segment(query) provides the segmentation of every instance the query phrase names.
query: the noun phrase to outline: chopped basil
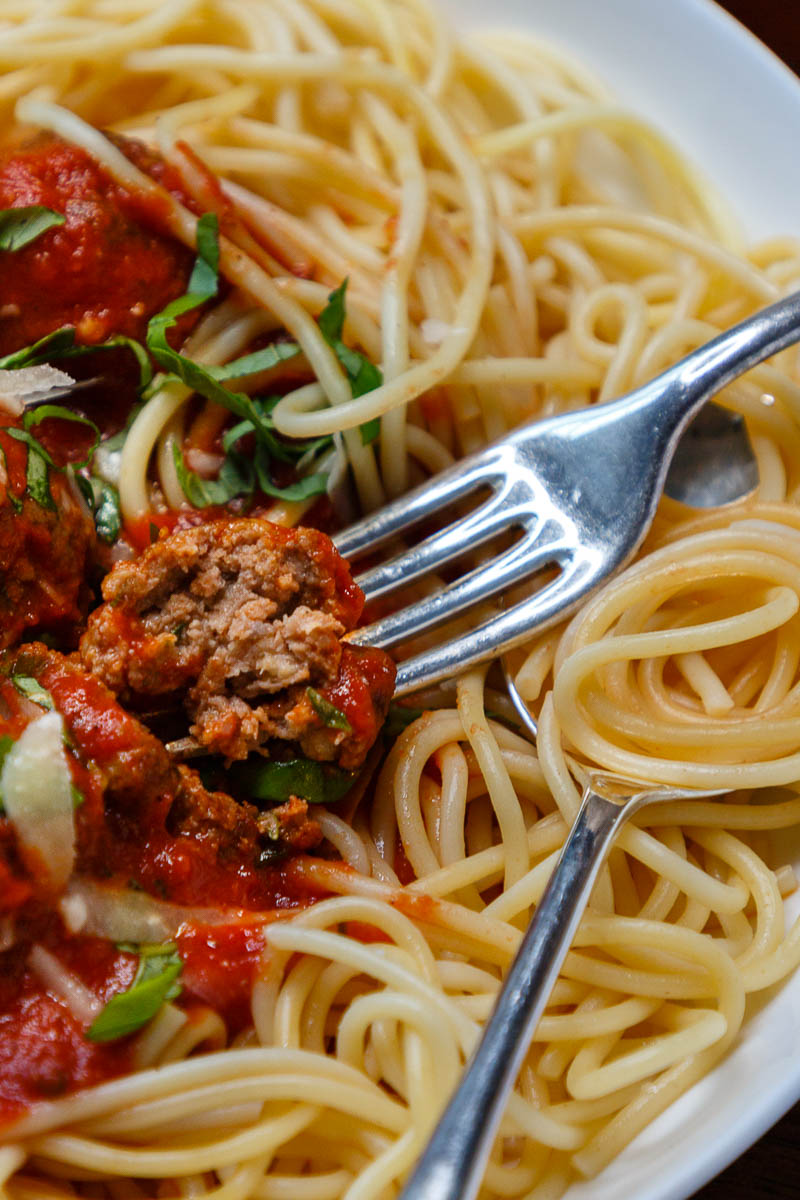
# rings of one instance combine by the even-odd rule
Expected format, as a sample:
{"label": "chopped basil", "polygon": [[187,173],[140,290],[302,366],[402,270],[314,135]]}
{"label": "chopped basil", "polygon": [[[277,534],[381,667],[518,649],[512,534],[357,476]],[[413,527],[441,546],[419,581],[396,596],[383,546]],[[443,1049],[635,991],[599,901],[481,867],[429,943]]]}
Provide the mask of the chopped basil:
{"label": "chopped basil", "polygon": [[44,206],[34,205],[0,210],[0,250],[13,252],[20,249],[34,240],[47,230],[65,224],[65,217]]}
{"label": "chopped basil", "polygon": [[357,776],[357,772],[351,772],[312,760],[303,758],[282,762],[263,759],[254,755],[244,762],[234,764],[226,773],[235,789],[247,795],[251,800],[275,804],[286,802],[294,795],[310,803],[335,803],[351,788]]}
{"label": "chopped basil", "polygon": [[[189,284],[189,291],[150,320],[146,339],[149,351],[161,367],[192,390],[243,418],[223,435],[224,462],[216,479],[206,480],[188,468],[178,447],[173,448],[175,467],[182,490],[191,504],[198,508],[226,504],[235,497],[252,495],[256,486],[266,495],[286,501],[304,501],[327,491],[328,472],[312,472],[281,488],[273,482],[271,466],[275,460],[295,465],[300,459],[307,460],[332,443],[329,437],[295,443],[278,437],[270,413],[279,398],[259,399],[224,388],[222,381],[266,370],[300,353],[300,347],[292,341],[277,342],[221,366],[202,366],[171,348],[166,336],[180,316],[202,304],[217,292],[218,248],[216,221],[208,213],[198,224],[198,257]],[[354,398],[382,384],[382,372],[357,351],[345,346],[341,339],[345,315],[346,281],[329,296],[328,303],[319,316],[319,327],[346,370]],[[361,427],[362,440],[366,445],[379,435],[380,422],[375,418]],[[253,434],[256,444],[252,460],[237,449],[238,441]]]}
{"label": "chopped basil", "polygon": [[183,456],[177,444],[173,443],[173,457],[176,471],[181,488],[189,502],[196,508],[203,508],[216,505],[224,505],[236,496],[252,494],[254,481],[252,464],[243,456],[237,453],[231,453],[227,455],[216,479],[206,480],[186,466]]}
{"label": "chopped basil", "polygon": [[151,381],[153,374],[152,366],[146,349],[136,340],[123,335],[117,335],[100,344],[92,345],[79,345],[75,343],[75,329],[71,327],[63,327],[37,340],[32,344],[0,358],[0,369],[15,369],[47,363],[64,358],[81,357],[110,349],[122,347],[128,348],[134,355],[138,363],[140,378],[138,387],[143,388]]}
{"label": "chopped basil", "polygon": [[52,404],[43,404],[25,411],[23,418],[23,428],[5,427],[3,432],[28,446],[26,473],[26,489],[31,498],[45,508],[55,510],[56,506],[50,489],[49,470],[63,471],[69,468],[59,467],[41,444],[30,431],[31,427],[49,418],[60,419],[83,425],[91,429],[95,435],[92,446],[83,460],[70,465],[69,470],[86,465],[92,457],[100,439],[100,432],[94,422],[60,405]]}
{"label": "chopped basil", "polygon": [[97,536],[107,544],[113,544],[119,536],[122,525],[122,520],[119,493],[117,487],[96,475],[87,476],[76,475],[75,479],[93,514]]}
{"label": "chopped basil", "polygon": [[298,355],[300,351],[299,345],[291,341],[281,341],[272,343],[260,350],[249,353],[222,365],[208,367],[208,373],[217,381],[248,376],[271,368]]}
{"label": "chopped basil", "polygon": [[[324,493],[327,487],[327,473],[317,471],[281,488],[272,482],[270,447],[278,442],[269,432],[255,426],[251,421],[246,420],[239,423],[226,433],[223,442],[226,457],[216,479],[206,480],[186,466],[183,456],[177,445],[173,445],[173,456],[178,480],[185,495],[191,504],[198,508],[227,504],[234,497],[252,495],[257,485],[264,494],[287,501],[299,501]],[[253,432],[258,442],[252,460],[235,448],[237,442]]]}
{"label": "chopped basil", "polygon": [[[382,372],[362,354],[345,345],[342,341],[345,313],[346,291],[348,283],[347,279],[329,295],[327,304],[318,317],[319,328],[344,368],[350,383],[353,398],[357,398],[380,386],[383,381]],[[366,446],[378,437],[380,430],[380,419],[374,418],[360,426],[362,442]]]}
{"label": "chopped basil", "polygon": [[7,426],[3,431],[13,438],[27,445],[28,451],[26,473],[26,489],[31,498],[45,508],[52,510],[56,508],[50,489],[48,467],[57,468],[51,457],[32,434],[26,430]]}
{"label": "chopped basil", "polygon": [[70,786],[71,790],[72,805],[74,810],[78,809],[85,801],[85,796],[77,786],[72,782]]}
{"label": "chopped basil", "polygon": [[187,289],[190,294],[210,297],[216,295],[218,289],[219,275],[219,228],[217,215],[210,212],[202,215],[197,222],[196,233],[196,242],[197,256]]}
{"label": "chopped basil", "polygon": [[135,951],[139,953],[139,963],[135,978],[127,990],[113,995],[93,1022],[86,1034],[88,1039],[97,1042],[111,1041],[134,1032],[151,1020],[167,1000],[174,999],[182,990],[177,980],[183,965],[174,942],[161,945],[135,947]]}
{"label": "chopped basil", "polygon": [[[62,405],[54,404],[42,404],[26,410],[23,416],[23,423],[24,429],[29,431],[32,427],[47,419],[57,419],[85,426],[95,434],[92,446],[84,458],[71,464],[74,469],[87,466],[100,442],[101,435],[98,426],[88,418],[72,411]],[[54,465],[51,460],[50,465]]]}
{"label": "chopped basil", "polygon": [[52,510],[57,509],[50,489],[48,469],[48,463],[43,454],[33,446],[29,447],[26,472],[26,489],[31,498],[43,507]]}
{"label": "chopped basil", "polygon": [[364,423],[360,427],[361,438],[363,445],[369,445],[377,439],[380,433],[380,418],[376,417]]}
{"label": "chopped basil", "polygon": [[411,724],[422,715],[425,710],[391,702],[382,730],[383,735],[394,738],[398,736]]}
{"label": "chopped basil", "polygon": [[[12,507],[17,514],[21,513],[23,506],[22,502],[18,496],[14,493],[9,483],[8,483],[6,495]],[[3,448],[0,444],[0,465],[8,481],[8,470],[7,459]]]}
{"label": "chopped basil", "polygon": [[318,691],[312,687],[307,687],[306,693],[314,711],[326,726],[347,732],[351,732],[351,726],[345,714]]}
{"label": "chopped basil", "polygon": [[341,341],[346,313],[346,292],[348,281],[346,278],[339,287],[329,294],[327,303],[317,318],[319,328],[327,342],[332,345],[337,342]]}
{"label": "chopped basil", "polygon": [[[2,769],[6,756],[14,744],[15,739],[7,735],[0,736],[0,773]],[[2,793],[0,790],[0,814],[5,812]]]}
{"label": "chopped basil", "polygon": [[74,329],[70,327],[64,327],[44,336],[31,345],[20,349],[0,358],[0,369],[14,369],[41,364],[59,356],[65,349],[74,345]]}
{"label": "chopped basil", "polygon": [[325,493],[327,489],[328,476],[327,472],[318,472],[302,477],[295,482],[280,488],[273,484],[267,473],[263,457],[256,454],[256,468],[260,489],[267,495],[287,501],[302,501]]}
{"label": "chopped basil", "polygon": [[258,415],[258,425],[247,419],[241,421],[224,432],[222,443],[223,450],[228,454],[243,437],[252,434],[266,450],[271,458],[290,464],[296,463],[303,458],[312,456],[333,443],[332,437],[326,436],[309,441],[284,441],[274,431],[274,424],[271,414],[280,397],[275,396],[267,398],[255,398],[254,402]]}
{"label": "chopped basil", "polygon": [[249,395],[229,391],[216,381],[214,370],[200,365],[171,348],[166,336],[181,316],[201,306],[216,294],[218,285],[218,224],[215,214],[203,214],[198,223],[198,256],[189,283],[189,291],[169,304],[149,320],[146,338],[147,348],[160,366],[177,378],[193,391],[217,403],[239,416],[258,422],[258,414]]}
{"label": "chopped basil", "polygon": [[34,677],[18,674],[10,676],[12,683],[21,694],[48,711],[53,711],[55,706],[52,696]]}

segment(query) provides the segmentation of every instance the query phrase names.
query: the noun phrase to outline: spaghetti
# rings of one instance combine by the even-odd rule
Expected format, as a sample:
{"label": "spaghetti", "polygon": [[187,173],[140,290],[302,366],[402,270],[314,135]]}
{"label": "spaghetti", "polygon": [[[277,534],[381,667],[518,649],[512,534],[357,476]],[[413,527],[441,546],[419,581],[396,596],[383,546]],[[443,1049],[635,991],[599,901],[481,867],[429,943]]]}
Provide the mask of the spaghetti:
{"label": "spaghetti", "polygon": [[[779,835],[800,822],[800,509],[800,381],[796,351],[787,351],[724,390],[720,402],[744,417],[760,469],[756,493],[724,509],[696,512],[665,497],[640,559],[567,623],[537,638],[514,658],[515,684],[539,720],[536,747],[514,726],[512,709],[483,668],[422,696],[376,774],[357,785],[344,806],[319,809],[327,854],[292,858],[284,869],[298,893],[324,897],[293,914],[247,913],[262,944],[246,1024],[234,1037],[218,1009],[167,1000],[132,1043],[130,1068],[120,1077],[37,1106],[1,1131],[0,1187],[11,1200],[75,1196],[378,1200],[396,1194],[456,1081],[578,809],[582,763],[671,784],[732,790],[724,800],[660,805],[623,832],[596,889],[513,1094],[485,1175],[484,1195],[550,1200],[601,1169],[652,1119],[714,1066],[738,1036],[747,1000],[800,965],[800,923],[786,930],[782,899],[797,886]],[[201,211],[220,213],[219,270],[228,290],[207,304],[180,348],[188,360],[217,368],[280,336],[296,342],[300,371],[242,374],[236,394],[256,396],[280,382],[271,418],[283,439],[335,439],[296,467],[298,478],[350,468],[362,508],[373,507],[524,420],[583,407],[621,394],[800,281],[800,245],[785,239],[745,252],[733,221],[698,174],[659,136],[552,49],[518,35],[459,40],[422,0],[85,0],[55,4],[6,1],[0,31],[0,101],[14,140],[38,128],[86,151],[122,189],[158,204],[162,229],[194,252]],[[117,455],[103,458],[129,527],[189,509],[180,456],[204,479],[218,481],[230,413],[180,378],[157,376]],[[318,316],[347,278],[343,343],[382,370],[380,382],[359,395]],[[181,180],[171,191],[121,149],[118,136],[143,140]],[[277,497],[266,515],[284,525],[301,523],[315,500]],[[155,902],[149,917],[191,935],[192,913]]]}

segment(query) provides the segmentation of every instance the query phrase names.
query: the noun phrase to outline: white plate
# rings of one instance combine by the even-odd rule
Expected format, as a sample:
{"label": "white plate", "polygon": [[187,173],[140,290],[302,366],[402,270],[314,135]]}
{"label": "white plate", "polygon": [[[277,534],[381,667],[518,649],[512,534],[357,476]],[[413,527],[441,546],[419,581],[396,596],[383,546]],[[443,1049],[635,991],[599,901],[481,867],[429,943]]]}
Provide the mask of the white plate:
{"label": "white plate", "polygon": [[[664,131],[728,197],[752,239],[783,233],[800,236],[800,161],[796,152],[800,125],[800,82],[778,59],[725,12],[707,0],[492,0],[443,0],[461,25],[530,30],[556,43],[610,85],[618,97]],[[721,1065],[652,1124],[597,1179],[571,1187],[567,1200],[684,1200],[749,1147],[800,1098],[800,972],[766,999],[761,996],[734,1050]],[[788,912],[793,920],[800,905],[797,901]],[[786,855],[800,866],[800,854]]]}

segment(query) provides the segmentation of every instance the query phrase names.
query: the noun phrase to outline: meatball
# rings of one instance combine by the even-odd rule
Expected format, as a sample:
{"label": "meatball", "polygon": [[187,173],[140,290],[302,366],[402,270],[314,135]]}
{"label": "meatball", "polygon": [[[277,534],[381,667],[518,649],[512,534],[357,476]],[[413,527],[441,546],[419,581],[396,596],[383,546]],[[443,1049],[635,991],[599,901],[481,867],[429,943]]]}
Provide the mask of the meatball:
{"label": "meatball", "polygon": [[[27,245],[12,252],[0,251],[0,272],[4,281],[0,312],[0,356],[14,351],[61,327],[73,326],[79,343],[96,344],[117,333],[143,339],[149,317],[185,291],[193,255],[173,239],[153,230],[158,217],[140,198],[120,188],[86,152],[47,135],[22,148],[5,151],[0,160],[0,209],[42,204],[66,218],[62,225],[49,229]],[[125,140],[121,148],[143,169],[171,184],[165,167],[140,144]]]}
{"label": "meatball", "polygon": [[94,523],[74,486],[65,474],[51,471],[48,482],[48,492],[38,500],[31,497],[26,484],[28,448],[7,431],[15,424],[8,418],[0,430],[0,650],[16,643],[26,631],[53,632],[71,640],[75,626],[85,618],[89,595],[86,578],[96,542]]}
{"label": "meatball", "polygon": [[355,626],[363,608],[363,595],[327,536],[311,528],[287,529],[264,520],[240,518],[217,521],[164,536],[134,561],[117,564],[102,584],[105,603],[92,614],[80,647],[83,663],[125,701],[170,694],[180,696],[192,721],[191,734],[209,750],[237,760],[272,740],[298,743],[305,755],[353,769],[362,763],[383,722],[394,687],[395,665],[384,652],[343,645],[340,638]]}
{"label": "meatball", "polygon": [[[175,765],[155,735],[122,708],[109,690],[73,660],[36,642],[22,648],[0,654],[0,739],[15,740],[42,709],[21,690],[18,681],[36,679],[46,699],[64,718],[71,775],[80,800],[75,810],[77,873],[85,877],[137,887],[184,904],[207,904],[212,883],[232,902],[262,897],[270,873],[259,868],[281,855],[316,846],[322,837],[318,823],[308,818],[306,802],[296,798],[265,813],[220,791],[209,791],[192,768]],[[35,875],[35,868],[19,851],[11,821],[0,815],[0,926],[4,914],[31,925],[47,910],[47,898]]]}

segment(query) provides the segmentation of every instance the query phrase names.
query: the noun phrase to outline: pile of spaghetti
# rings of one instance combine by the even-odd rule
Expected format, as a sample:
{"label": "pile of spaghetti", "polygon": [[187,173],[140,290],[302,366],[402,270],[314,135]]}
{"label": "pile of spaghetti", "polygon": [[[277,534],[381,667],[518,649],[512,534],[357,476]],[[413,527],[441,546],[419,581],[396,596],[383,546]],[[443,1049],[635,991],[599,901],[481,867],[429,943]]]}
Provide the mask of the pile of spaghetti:
{"label": "pile of spaghetti", "polygon": [[[551,1198],[602,1169],[632,1138],[725,1055],[741,1030],[747,998],[785,978],[800,962],[800,927],[785,920],[784,899],[797,885],[780,844],[800,821],[800,375],[792,349],[725,389],[719,401],[744,418],[759,467],[758,489],[736,504],[701,512],[665,498],[639,559],[569,621],[535,638],[513,660],[516,686],[539,723],[535,745],[522,730],[492,671],[474,670],[404,706],[343,804],[318,805],[322,850],[289,860],[296,907],[248,917],[259,938],[246,1018],[234,1033],[215,1007],[166,998],[145,1028],[128,1036],[125,1074],[35,1105],[0,1128],[0,1190],[12,1200],[73,1196],[379,1200],[396,1194],[460,1074],[578,808],[583,763],[658,782],[726,791],[721,800],[670,803],[641,814],[613,850],[536,1034],[487,1168],[483,1196]],[[0,104],[11,150],[44,135],[88,156],[118,193],[134,197],[188,261],[218,259],[214,288],[195,266],[196,306],[150,330],[140,368],[153,377],[94,457],[94,508],[114,560],[147,543],[138,533],[195,520],[192,509],[259,513],[285,526],[335,514],[337,487],[349,471],[361,511],[368,511],[523,421],[604,402],[643,382],[726,327],[800,284],[800,245],[785,239],[748,251],[722,205],[668,143],[552,49],[517,34],[460,40],[422,0],[6,0],[0,25]],[[272,442],[287,454],[283,477],[247,459],[255,427],[268,416]],[[71,344],[100,343],[110,334],[97,314]],[[227,362],[262,353],[226,374],[236,382],[221,396]],[[211,225],[201,214],[216,215],[219,239],[203,259]],[[16,311],[4,289],[0,333]],[[185,276],[154,308],[188,291]]]}

